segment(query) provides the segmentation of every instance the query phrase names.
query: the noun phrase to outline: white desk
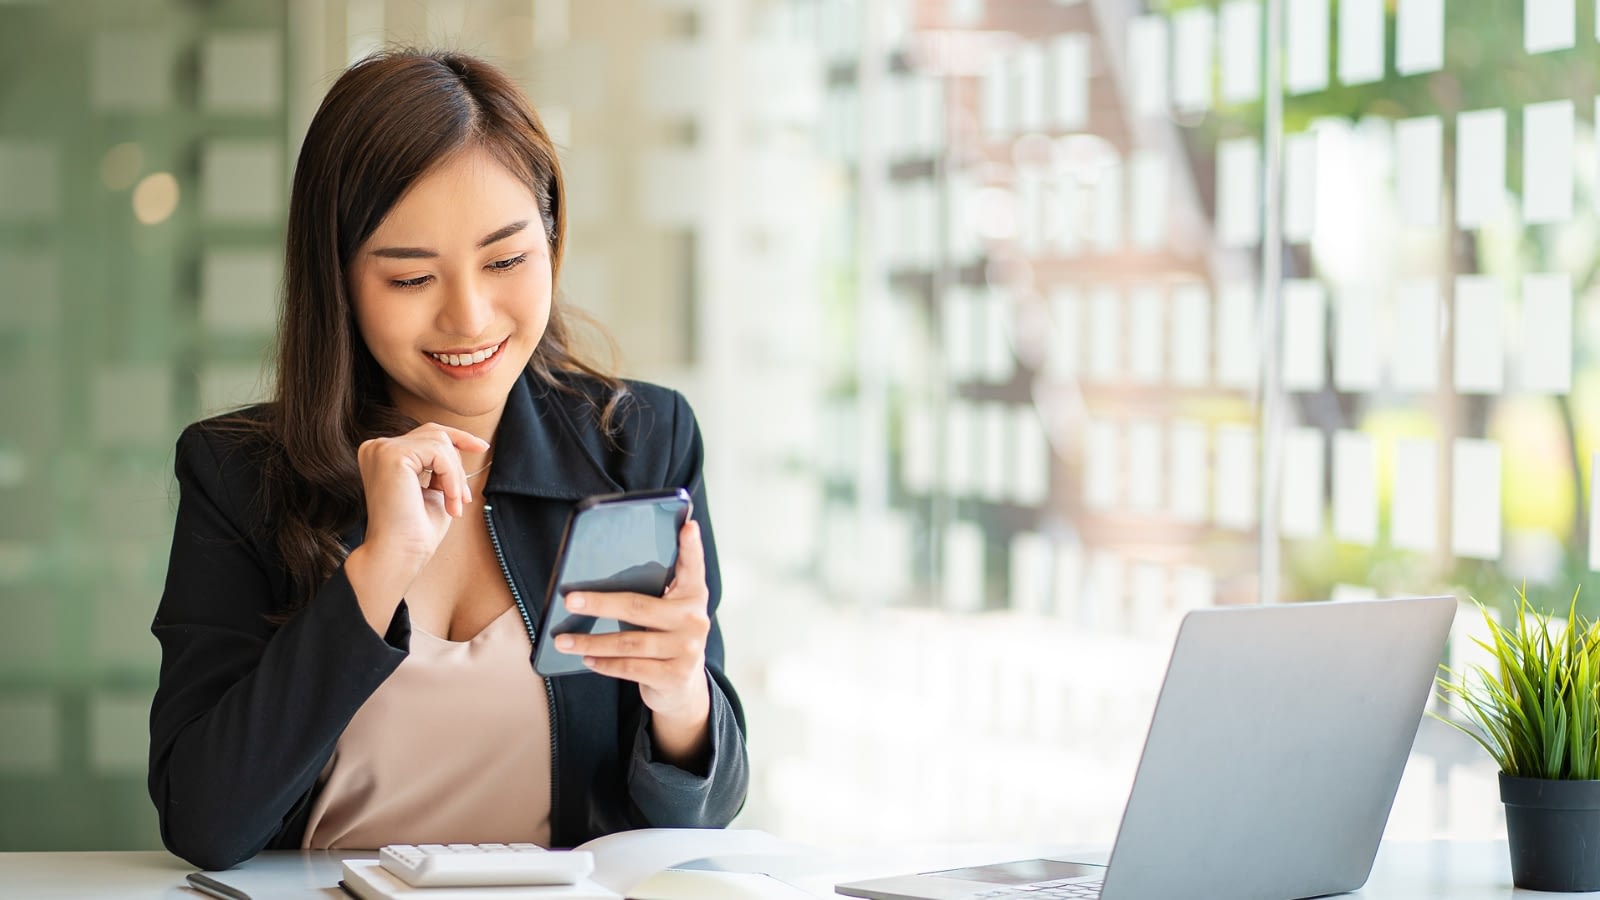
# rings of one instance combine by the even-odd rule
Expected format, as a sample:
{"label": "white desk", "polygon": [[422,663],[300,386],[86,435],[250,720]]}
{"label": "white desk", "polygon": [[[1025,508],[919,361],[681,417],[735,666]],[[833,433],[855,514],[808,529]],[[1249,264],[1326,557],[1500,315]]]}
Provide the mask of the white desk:
{"label": "white desk", "polygon": [[[0,896],[12,900],[192,900],[202,895],[185,887],[184,877],[193,868],[165,852],[66,852],[58,853],[0,853]],[[1507,900],[1511,898],[1600,898],[1600,893],[1555,895],[1512,889],[1505,844],[1436,842],[1384,844],[1368,886],[1350,897],[1362,900]],[[787,880],[817,897],[835,897],[830,886],[840,881],[993,860],[1012,855],[993,847],[967,847],[931,849],[901,848],[879,852],[863,850],[836,853],[819,851],[814,858],[795,859]],[[265,853],[256,864],[270,866],[271,898],[318,898],[346,900],[337,886],[340,859],[363,854]],[[1023,848],[1018,857],[1030,855],[1041,848]]]}

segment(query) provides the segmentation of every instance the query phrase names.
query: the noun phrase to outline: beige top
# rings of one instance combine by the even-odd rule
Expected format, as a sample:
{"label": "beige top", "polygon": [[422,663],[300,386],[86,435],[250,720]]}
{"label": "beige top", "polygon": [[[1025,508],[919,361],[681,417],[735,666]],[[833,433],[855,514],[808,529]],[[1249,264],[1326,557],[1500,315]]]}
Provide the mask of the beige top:
{"label": "beige top", "polygon": [[550,727],[545,688],[530,664],[530,642],[518,609],[513,605],[467,642],[452,642],[413,628],[409,655],[357,711],[338,741],[334,754],[320,776],[321,791],[312,809],[302,845],[303,849],[371,849],[394,843],[550,842]]}

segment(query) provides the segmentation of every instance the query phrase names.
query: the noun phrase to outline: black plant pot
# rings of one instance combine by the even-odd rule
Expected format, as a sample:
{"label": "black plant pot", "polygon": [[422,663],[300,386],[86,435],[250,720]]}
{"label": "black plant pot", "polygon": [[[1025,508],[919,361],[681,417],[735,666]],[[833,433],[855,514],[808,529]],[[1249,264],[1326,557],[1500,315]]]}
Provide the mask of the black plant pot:
{"label": "black plant pot", "polygon": [[1512,876],[1515,887],[1531,890],[1559,892],[1600,891],[1600,780],[1553,780],[1515,777],[1499,774],[1500,793],[1505,806]]}

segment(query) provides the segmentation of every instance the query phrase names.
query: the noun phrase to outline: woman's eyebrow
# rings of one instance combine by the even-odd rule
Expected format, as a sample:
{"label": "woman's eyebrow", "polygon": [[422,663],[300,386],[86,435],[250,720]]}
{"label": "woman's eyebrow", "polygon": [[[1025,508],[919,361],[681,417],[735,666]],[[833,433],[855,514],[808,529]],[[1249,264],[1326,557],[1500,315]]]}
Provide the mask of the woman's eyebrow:
{"label": "woman's eyebrow", "polygon": [[[403,259],[435,258],[439,255],[437,251],[428,248],[410,247],[387,247],[371,250],[369,255],[386,258]],[[524,230],[529,225],[529,220],[521,220],[509,224],[500,228],[481,239],[476,245],[476,249],[481,249]]]}

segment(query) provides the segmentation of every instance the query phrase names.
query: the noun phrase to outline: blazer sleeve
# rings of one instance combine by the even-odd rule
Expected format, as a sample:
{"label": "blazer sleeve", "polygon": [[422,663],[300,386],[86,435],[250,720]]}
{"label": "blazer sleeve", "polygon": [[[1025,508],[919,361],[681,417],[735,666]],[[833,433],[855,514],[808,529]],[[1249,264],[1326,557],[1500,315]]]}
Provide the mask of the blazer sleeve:
{"label": "blazer sleeve", "polygon": [[175,470],[180,494],[165,588],[151,629],[163,651],[159,679],[150,714],[149,790],[157,810],[163,842],[171,852],[204,869],[226,869],[254,855],[279,837],[307,802],[340,734],[364,701],[405,658],[409,645],[409,619],[402,604],[387,635],[379,637],[367,624],[341,567],[301,612],[279,628],[266,619],[286,601],[282,565],[268,541],[252,541],[251,508],[243,502],[257,478],[246,454],[237,448],[218,449],[219,438],[193,425],[178,440]]}
{"label": "blazer sleeve", "polygon": [[700,527],[704,551],[711,623],[705,651],[711,702],[710,717],[711,745],[705,771],[688,771],[656,758],[650,731],[649,708],[643,710],[630,761],[628,787],[634,806],[649,826],[726,826],[742,808],[748,791],[749,775],[743,711],[734,688],[724,672],[724,643],[717,617],[722,587],[703,475],[703,441],[691,407],[681,395],[673,392],[672,458],[666,485],[686,487],[693,499],[693,517]]}

